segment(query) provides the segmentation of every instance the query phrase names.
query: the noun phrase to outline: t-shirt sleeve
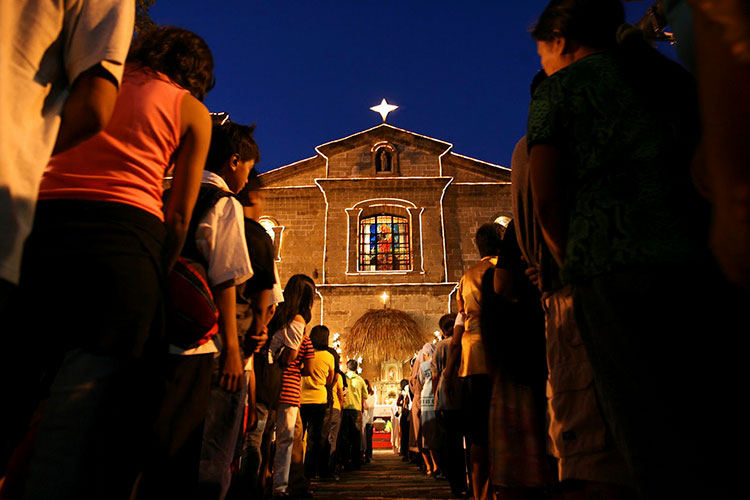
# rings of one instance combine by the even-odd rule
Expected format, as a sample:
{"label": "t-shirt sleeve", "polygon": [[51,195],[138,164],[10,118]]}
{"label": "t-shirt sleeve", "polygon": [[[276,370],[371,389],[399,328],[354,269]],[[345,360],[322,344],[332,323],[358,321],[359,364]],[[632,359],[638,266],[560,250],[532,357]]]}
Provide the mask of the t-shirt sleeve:
{"label": "t-shirt sleeve", "polygon": [[213,286],[230,281],[235,285],[241,284],[252,276],[253,272],[248,253],[245,238],[242,208],[238,201],[232,197],[223,197],[209,210],[197,226],[196,233],[196,245],[208,263],[207,271],[209,284]]}
{"label": "t-shirt sleeve", "polygon": [[326,366],[330,369],[328,370],[335,372],[335,361],[333,355],[329,352],[325,351],[326,356],[324,357]]}
{"label": "t-shirt sleeve", "polygon": [[82,73],[95,65],[100,64],[113,75],[119,84],[122,78],[125,60],[129,49],[134,27],[135,8],[133,0],[79,0],[69,7],[65,16],[63,32],[64,52],[64,64],[69,81],[73,82]]}
{"label": "t-shirt sleeve", "polygon": [[528,148],[538,144],[560,145],[562,140],[560,136],[561,126],[560,120],[561,112],[560,108],[562,104],[560,78],[554,75],[540,84],[535,92],[529,107],[526,138]]}
{"label": "t-shirt sleeve", "polygon": [[309,337],[304,337],[301,347],[301,353],[302,359],[313,359],[315,356],[315,352],[312,344]]}
{"label": "t-shirt sleeve", "polygon": [[463,311],[462,311],[457,314],[456,319],[454,323],[454,326],[465,326],[465,315]]}
{"label": "t-shirt sleeve", "polygon": [[295,350],[301,349],[301,345],[303,341],[305,330],[305,323],[298,321],[292,321],[284,331],[283,343],[288,347]]}

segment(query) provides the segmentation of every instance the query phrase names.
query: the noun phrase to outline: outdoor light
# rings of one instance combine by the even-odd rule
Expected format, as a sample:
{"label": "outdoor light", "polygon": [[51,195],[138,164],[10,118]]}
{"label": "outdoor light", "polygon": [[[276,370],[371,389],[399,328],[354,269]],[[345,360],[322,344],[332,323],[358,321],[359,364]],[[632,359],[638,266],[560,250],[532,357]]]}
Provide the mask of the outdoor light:
{"label": "outdoor light", "polygon": [[369,109],[376,112],[380,114],[385,124],[388,114],[398,108],[398,106],[388,104],[384,97],[381,102],[378,106],[374,106]]}
{"label": "outdoor light", "polygon": [[383,293],[380,297],[384,304],[384,306],[386,302],[389,298],[389,294],[388,296],[387,292],[383,292]]}

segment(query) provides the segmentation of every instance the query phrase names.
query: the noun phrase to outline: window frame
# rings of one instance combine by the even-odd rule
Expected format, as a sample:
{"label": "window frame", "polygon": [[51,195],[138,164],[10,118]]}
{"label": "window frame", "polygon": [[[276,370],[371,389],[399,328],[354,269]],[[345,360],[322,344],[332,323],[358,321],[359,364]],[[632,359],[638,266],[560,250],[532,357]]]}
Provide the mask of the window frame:
{"label": "window frame", "polygon": [[[357,270],[361,273],[380,273],[392,271],[409,271],[413,270],[411,222],[409,215],[394,214],[389,211],[382,211],[378,213],[360,216],[358,222],[357,247]],[[391,241],[384,243],[390,245],[390,252],[381,252],[377,249],[382,243],[369,244],[365,241],[368,236],[372,238],[372,231],[366,232],[363,226],[369,223],[378,226],[385,223],[390,227]],[[389,265],[378,261],[381,255],[389,256],[391,269],[379,269],[378,265]],[[362,259],[375,258],[375,263],[367,263]],[[364,254],[365,246],[376,250]],[[407,239],[405,241],[395,241],[396,236]],[[406,265],[399,263],[405,255]],[[404,226],[405,231],[398,231],[398,226]],[[400,246],[405,246],[405,251],[396,250]],[[375,269],[363,269],[372,265]],[[393,264],[399,261],[398,269]],[[376,231],[375,235],[381,235],[380,231]]]}

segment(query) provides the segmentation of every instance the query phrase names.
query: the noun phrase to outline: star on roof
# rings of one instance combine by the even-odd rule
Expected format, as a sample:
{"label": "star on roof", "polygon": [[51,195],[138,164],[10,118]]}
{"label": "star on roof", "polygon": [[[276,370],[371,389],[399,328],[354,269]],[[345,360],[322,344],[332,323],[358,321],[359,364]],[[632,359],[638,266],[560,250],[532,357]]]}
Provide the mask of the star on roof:
{"label": "star on roof", "polygon": [[389,113],[399,108],[399,106],[388,104],[385,98],[383,98],[380,104],[376,106],[370,107],[371,110],[376,112],[380,114],[385,124],[387,117]]}

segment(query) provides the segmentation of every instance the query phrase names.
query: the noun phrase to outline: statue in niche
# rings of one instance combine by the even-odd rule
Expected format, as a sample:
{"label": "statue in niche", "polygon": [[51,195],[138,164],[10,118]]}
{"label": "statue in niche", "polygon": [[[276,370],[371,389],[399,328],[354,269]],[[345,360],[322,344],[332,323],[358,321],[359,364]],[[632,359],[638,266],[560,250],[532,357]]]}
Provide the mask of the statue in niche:
{"label": "statue in niche", "polygon": [[377,149],[375,161],[376,172],[379,173],[388,172],[392,172],[392,152],[385,147]]}

